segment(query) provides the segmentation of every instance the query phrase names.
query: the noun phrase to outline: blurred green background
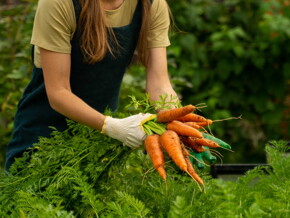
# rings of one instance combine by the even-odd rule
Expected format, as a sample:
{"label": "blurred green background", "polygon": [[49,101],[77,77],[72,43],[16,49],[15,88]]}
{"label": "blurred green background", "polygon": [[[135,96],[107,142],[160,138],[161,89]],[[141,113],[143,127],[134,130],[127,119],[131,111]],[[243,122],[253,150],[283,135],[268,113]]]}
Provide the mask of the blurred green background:
{"label": "blurred green background", "polygon": [[[290,55],[290,1],[286,0],[186,0],[177,1],[167,0],[173,15],[174,22],[170,36],[171,45],[168,49],[168,63],[171,80],[174,87],[181,98],[183,104],[193,104],[206,103],[207,107],[202,109],[199,113],[213,120],[218,120],[242,115],[242,119],[219,122],[214,123],[211,128],[212,133],[232,145],[234,153],[228,152],[224,154],[223,163],[266,163],[264,148],[266,142],[272,140],[290,140],[290,63],[289,59]],[[13,129],[13,119],[19,99],[30,78],[32,66],[30,56],[30,37],[37,0],[25,1],[2,0],[0,8],[0,134],[0,169],[4,166],[5,150]],[[128,95],[134,95],[138,98],[143,96],[145,84],[145,70],[142,66],[132,65],[124,79],[120,101],[120,112],[129,102]]]}

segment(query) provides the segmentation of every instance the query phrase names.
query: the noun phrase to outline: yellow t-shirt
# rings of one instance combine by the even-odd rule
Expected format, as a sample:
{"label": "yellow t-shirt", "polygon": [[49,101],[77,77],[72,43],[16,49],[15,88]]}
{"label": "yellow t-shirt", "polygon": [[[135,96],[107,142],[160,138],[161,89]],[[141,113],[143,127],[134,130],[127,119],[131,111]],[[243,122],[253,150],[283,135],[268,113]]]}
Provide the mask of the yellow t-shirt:
{"label": "yellow t-shirt", "polygon": [[[41,66],[39,47],[52,51],[63,53],[71,53],[71,46],[70,42],[76,29],[76,21],[73,3],[73,0],[39,0],[38,6],[35,17],[32,35],[31,44],[35,45],[34,62],[35,66],[40,68]],[[159,47],[165,47],[170,45],[168,33],[170,22],[168,10],[168,6],[165,0],[153,0],[150,11],[151,14],[148,37],[148,48]],[[121,6],[114,10],[105,10],[108,23],[113,27],[118,27],[127,25],[131,22],[138,0],[124,0]]]}

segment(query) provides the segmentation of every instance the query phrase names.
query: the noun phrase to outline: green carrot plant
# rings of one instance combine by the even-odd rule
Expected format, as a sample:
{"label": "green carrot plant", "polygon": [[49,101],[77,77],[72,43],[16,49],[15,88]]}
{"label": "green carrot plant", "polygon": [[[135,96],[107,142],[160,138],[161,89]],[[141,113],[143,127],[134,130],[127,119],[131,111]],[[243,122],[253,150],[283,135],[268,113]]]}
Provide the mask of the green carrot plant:
{"label": "green carrot plant", "polygon": [[[103,135],[98,131],[72,121],[68,120],[68,129],[62,132],[54,130],[50,138],[42,138],[20,158],[12,165],[10,172],[0,172],[0,217],[174,217],[181,215],[188,217],[202,217],[205,213],[209,216],[240,217],[266,216],[285,217],[289,216],[290,210],[289,206],[290,182],[290,157],[284,154],[289,151],[285,141],[273,142],[266,147],[271,168],[260,167],[250,171],[235,182],[229,182],[218,179],[212,179],[208,171],[198,171],[207,186],[206,192],[200,192],[192,180],[174,167],[168,165],[167,190],[163,181],[157,174],[153,173],[151,160],[139,150],[132,150],[124,146],[118,141]],[[124,117],[129,114],[107,112],[116,117]]]}
{"label": "green carrot plant", "polygon": [[269,156],[269,163],[272,168],[260,167],[250,171],[236,182],[229,182],[218,179],[214,180],[205,172],[201,174],[207,186],[206,192],[199,192],[190,178],[184,176],[174,168],[168,168],[168,193],[165,188],[164,183],[160,177],[151,171],[151,163],[147,156],[138,150],[132,151],[123,146],[117,141],[109,138],[92,129],[69,121],[69,130],[64,132],[54,132],[51,138],[42,138],[35,147],[37,151],[31,150],[22,158],[18,159],[12,168],[15,175],[8,174],[3,172],[0,177],[0,217],[59,217],[145,217],[174,217],[180,214],[189,217],[208,215],[216,217],[222,214],[226,217],[233,216],[263,216],[287,217],[290,211],[289,205],[290,181],[289,171],[290,167],[290,157],[284,155],[289,149],[284,142],[273,142],[265,148]]}

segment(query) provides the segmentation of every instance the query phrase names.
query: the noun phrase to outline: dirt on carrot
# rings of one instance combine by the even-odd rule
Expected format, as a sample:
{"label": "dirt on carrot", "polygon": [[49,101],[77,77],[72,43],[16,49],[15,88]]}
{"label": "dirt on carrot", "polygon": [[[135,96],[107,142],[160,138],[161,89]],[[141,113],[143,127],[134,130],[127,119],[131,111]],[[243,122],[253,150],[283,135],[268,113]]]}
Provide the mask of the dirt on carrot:
{"label": "dirt on carrot", "polygon": [[184,144],[188,147],[194,150],[195,152],[200,153],[206,151],[206,150],[203,146],[196,143],[196,139],[189,137],[182,137],[181,139]]}

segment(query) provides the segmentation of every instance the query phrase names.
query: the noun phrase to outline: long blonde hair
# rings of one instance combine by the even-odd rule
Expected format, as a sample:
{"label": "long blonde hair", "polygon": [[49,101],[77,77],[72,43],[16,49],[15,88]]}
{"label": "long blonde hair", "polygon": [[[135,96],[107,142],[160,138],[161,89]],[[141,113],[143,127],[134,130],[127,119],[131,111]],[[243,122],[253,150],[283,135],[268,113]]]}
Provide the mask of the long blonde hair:
{"label": "long blonde hair", "polygon": [[[114,44],[118,45],[117,41],[112,28],[108,27],[105,17],[105,13],[101,6],[101,0],[79,0],[80,5],[82,9],[81,10],[79,19],[78,24],[79,28],[80,40],[80,45],[86,62],[90,64],[97,62],[102,60],[107,52],[111,53],[114,57],[112,46],[109,43],[109,39],[114,42]],[[137,46],[138,59],[145,67],[147,64],[147,58],[148,54],[147,49],[147,40],[150,10],[151,5],[150,0],[142,0],[142,23]]]}

